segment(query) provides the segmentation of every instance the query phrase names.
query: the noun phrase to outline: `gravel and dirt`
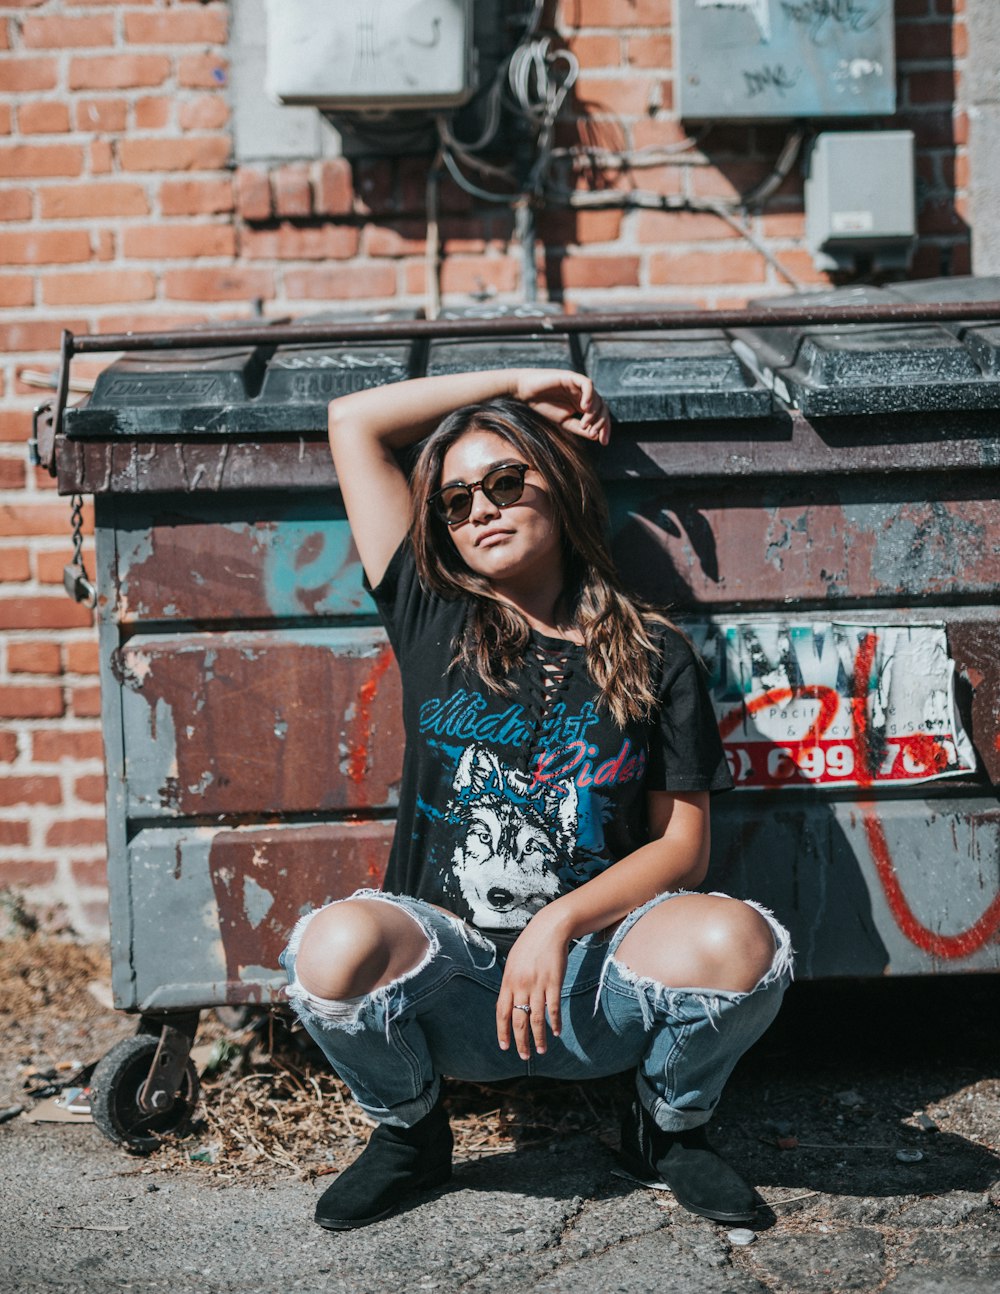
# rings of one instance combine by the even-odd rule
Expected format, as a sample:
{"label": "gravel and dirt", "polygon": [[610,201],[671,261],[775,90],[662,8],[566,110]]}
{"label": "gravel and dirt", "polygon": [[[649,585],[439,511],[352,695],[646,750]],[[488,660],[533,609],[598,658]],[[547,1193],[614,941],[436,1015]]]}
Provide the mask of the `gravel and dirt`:
{"label": "gravel and dirt", "polygon": [[669,1194],[638,1187],[615,1174],[617,1120],[630,1088],[626,1078],[585,1085],[449,1086],[458,1150],[454,1182],[399,1215],[352,1234],[328,1234],[311,1224],[312,1204],[328,1176],[354,1157],[369,1131],[301,1033],[290,1033],[282,1016],[262,1014],[235,1031],[205,1012],[198,1040],[206,1072],[192,1130],[145,1157],[127,1154],[88,1124],[29,1123],[28,1114],[46,1089],[74,1081],[66,1063],[96,1061],[136,1023],[106,1006],[107,951],[35,933],[0,940],[0,1108],[26,1107],[0,1126],[0,1290],[259,1291],[441,1291],[610,1291],[700,1294],[875,1294],[986,1294],[1000,1287],[1000,977],[941,976],[905,981],[803,983],[793,986],[777,1023],[737,1069],[711,1128],[714,1141],[755,1183],[767,1204],[752,1239],[678,1209]]}

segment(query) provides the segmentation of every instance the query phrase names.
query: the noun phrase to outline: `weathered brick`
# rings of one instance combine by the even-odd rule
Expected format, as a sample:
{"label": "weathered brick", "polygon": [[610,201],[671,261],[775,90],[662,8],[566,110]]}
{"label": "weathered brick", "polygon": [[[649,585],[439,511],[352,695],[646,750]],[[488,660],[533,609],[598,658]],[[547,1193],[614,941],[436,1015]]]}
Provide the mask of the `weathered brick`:
{"label": "weathered brick", "polygon": [[24,488],[26,481],[27,465],[22,457],[13,458],[3,454],[0,458],[0,490],[19,490]]}
{"label": "weathered brick", "polygon": [[94,304],[117,302],[149,300],[155,296],[156,286],[155,275],[149,271],[130,269],[65,273],[43,279],[42,287],[43,299],[46,304],[57,305]]}
{"label": "weathered brick", "polygon": [[926,61],[949,61],[952,55],[952,25],[949,21],[923,23],[900,23],[896,35],[896,54],[898,62],[913,60]]}
{"label": "weathered brick", "polygon": [[31,219],[33,206],[33,191],[25,188],[9,188],[4,189],[0,203],[0,221],[19,221]]}
{"label": "weathered brick", "polygon": [[215,54],[191,54],[178,59],[178,83],[183,88],[223,88],[228,82],[228,64],[225,59]]}
{"label": "weathered brick", "polygon": [[[107,875],[107,863],[104,857],[93,859],[70,859],[70,869],[74,883],[83,886],[102,885],[106,883]],[[91,918],[96,925],[98,920]],[[89,907],[94,905],[85,905]]]}
{"label": "weathered brick", "polygon": [[722,219],[709,213],[680,210],[666,211],[648,211],[640,212],[637,228],[638,241],[644,244],[694,242],[709,240],[731,239],[739,237],[736,231]]}
{"label": "weathered brick", "polygon": [[567,42],[567,47],[576,58],[582,68],[618,68],[621,62],[621,40],[618,35],[600,34],[573,35]]}
{"label": "weathered brick", "polygon": [[560,258],[547,258],[547,270],[551,282],[558,282],[565,288],[610,288],[639,286],[639,257],[626,255],[598,256],[572,255]]}
{"label": "weathered brick", "polygon": [[230,115],[228,104],[222,96],[215,94],[206,94],[180,104],[178,111],[178,121],[182,130],[212,130],[219,129],[226,125]]}
{"label": "weathered brick", "polygon": [[231,141],[227,135],[190,137],[181,139],[123,139],[119,145],[119,157],[122,169],[128,171],[219,170],[226,166],[230,155]]}
{"label": "weathered brick", "polygon": [[8,643],[7,654],[7,667],[10,673],[22,673],[56,675],[60,674],[61,655],[59,645],[55,642],[34,640]]}
{"label": "weathered brick", "polygon": [[0,582],[7,583],[26,582],[30,577],[30,558],[28,548],[0,548]]}
{"label": "weathered brick", "polygon": [[97,675],[99,668],[99,652],[98,645],[94,640],[85,642],[71,642],[64,645],[63,650],[66,672],[76,674]]}
{"label": "weathered brick", "polygon": [[625,27],[632,28],[667,25],[670,18],[670,8],[661,0],[628,0],[627,4],[619,0],[574,0],[573,4],[561,6],[563,23],[574,28],[607,27]]}
{"label": "weathered brick", "polygon": [[794,276],[797,281],[802,284],[831,286],[831,276],[815,267],[811,253],[803,248],[794,250],[777,250],[774,254],[777,261]]}
{"label": "weathered brick", "polygon": [[83,182],[78,185],[62,185],[40,188],[39,195],[42,216],[46,219],[53,219],[132,216],[149,214],[149,205],[144,188],[139,183],[101,182]]}
{"label": "weathered brick", "polygon": [[279,167],[271,174],[271,182],[275,211],[278,216],[291,217],[309,217],[312,213],[312,190],[309,169],[306,165],[297,163]]}
{"label": "weathered brick", "polygon": [[95,176],[109,174],[115,169],[115,164],[113,148],[111,140],[103,138],[91,140],[88,150],[88,161],[90,173]]}
{"label": "weathered brick", "polygon": [[58,79],[58,62],[52,58],[36,58],[15,56],[3,59],[0,63],[0,92],[9,93],[20,93],[55,89]]}
{"label": "weathered brick", "polygon": [[35,279],[29,275],[6,275],[0,275],[0,306],[5,308],[30,306],[34,304],[34,293]]}
{"label": "weathered brick", "polygon": [[396,277],[394,267],[383,264],[322,267],[286,271],[284,275],[285,294],[291,299],[360,300],[394,296],[396,292]]}
{"label": "weathered brick", "polygon": [[13,118],[10,104],[6,103],[0,103],[0,135],[11,135]]}
{"label": "weathered brick", "polygon": [[70,128],[68,107],[65,103],[37,100],[23,103],[18,107],[17,122],[19,131],[23,134],[47,134],[66,133]]}
{"label": "weathered brick", "polygon": [[0,734],[0,762],[11,763],[17,758],[18,752],[18,739],[16,733],[8,731],[2,731]]}
{"label": "weathered brick", "polygon": [[328,160],[317,164],[314,174],[314,188],[313,203],[316,215],[335,215],[350,214],[353,209],[354,200],[353,177],[351,164],[342,158]]}
{"label": "weathered brick", "polygon": [[80,175],[83,169],[84,154],[82,148],[75,144],[37,144],[17,144],[7,147],[0,148],[0,177],[21,178],[33,178]]}
{"label": "weathered brick", "polygon": [[258,298],[268,299],[274,296],[274,276],[270,270],[235,267],[230,269],[222,268],[180,269],[167,270],[163,275],[164,296],[169,300],[221,301],[225,300],[249,302]]}
{"label": "weathered brick", "polygon": [[123,99],[104,99],[78,99],[75,104],[75,113],[76,129],[83,131],[120,132],[125,129],[126,119],[127,101]]}
{"label": "weathered brick", "polygon": [[62,821],[52,822],[45,834],[45,844],[50,847],[103,845],[106,837],[104,817],[80,817]]}
{"label": "weathered brick", "polygon": [[159,187],[161,212],[166,216],[228,213],[234,209],[233,183],[229,178],[213,179],[165,179]]}
{"label": "weathered brick", "polygon": [[49,230],[38,229],[27,232],[0,232],[0,263],[14,264],[64,264],[89,260],[91,249],[90,235],[88,231],[67,229]]}
{"label": "weathered brick", "polygon": [[164,13],[126,13],[125,18],[125,36],[130,43],[147,45],[160,44],[224,44],[227,37],[227,18],[224,5],[214,5],[210,7],[192,6],[182,9],[175,7]]}
{"label": "weathered brick", "polygon": [[765,280],[765,261],[754,251],[716,249],[711,251],[662,252],[651,255],[649,262],[649,282],[654,285],[689,284],[704,285],[757,283]]}
{"label": "weathered brick", "polygon": [[[42,584],[53,585],[61,585],[63,580],[63,570],[66,564],[72,560],[72,549],[68,546],[56,551],[46,549],[36,553],[36,568],[38,581]],[[83,558],[88,571],[94,571],[92,544],[87,543],[83,549]]]}
{"label": "weathered brick", "polygon": [[538,223],[539,236],[546,248],[616,242],[620,236],[623,217],[621,209],[554,209],[541,212]]}
{"label": "weathered brick", "polygon": [[57,777],[34,776],[0,777],[0,806],[8,807],[16,805],[42,804],[47,805],[60,804],[62,797],[61,783]]}
{"label": "weathered brick", "polygon": [[312,260],[347,259],[356,255],[359,242],[358,229],[333,225],[311,226],[299,226],[284,222],[278,226],[262,229],[246,228],[241,231],[240,246],[241,255],[249,259],[308,259]]}
{"label": "weathered brick", "polygon": [[84,804],[93,805],[102,805],[105,800],[105,782],[100,773],[88,773],[72,782],[72,791],[78,800],[83,800]]}
{"label": "weathered brick", "polygon": [[949,105],[958,98],[959,76],[952,68],[933,70],[907,71],[902,78],[906,87],[906,102],[912,106],[937,105]]}
{"label": "weathered brick", "polygon": [[89,626],[92,622],[92,611],[72,601],[63,594],[60,598],[59,594],[0,598],[0,629],[61,629]]}
{"label": "weathered brick", "polygon": [[672,38],[668,34],[630,35],[626,43],[626,62],[629,66],[643,68],[672,68],[673,60]]}
{"label": "weathered brick", "polygon": [[[24,861],[2,860],[0,864],[0,889],[11,886],[28,887],[39,886],[51,884],[56,875],[56,864],[51,861]],[[27,839],[10,841],[9,843],[28,843]],[[23,824],[5,824],[1,826],[19,826]]]}
{"label": "weathered brick", "polygon": [[38,764],[56,763],[64,759],[83,761],[103,758],[103,743],[100,727],[85,729],[41,729],[31,732],[31,752],[33,761]]}
{"label": "weathered brick", "polygon": [[112,46],[115,41],[113,14],[100,14],[87,16],[34,16],[21,19],[21,35],[25,46],[32,48],[66,49],[76,47],[89,47]]}
{"label": "weathered brick", "polygon": [[7,718],[48,718],[61,717],[65,711],[63,692],[61,687],[53,685],[33,685],[9,684],[0,686],[0,716]]}
{"label": "weathered brick", "polygon": [[265,169],[242,167],[236,171],[236,209],[244,219],[252,221],[262,221],[270,219],[272,214],[272,199],[269,175]]}
{"label": "weathered brick", "polygon": [[171,60],[167,56],[155,54],[114,54],[97,57],[80,57],[71,59],[69,69],[69,89],[74,90],[103,89],[127,89],[161,85],[168,79],[171,69]]}
{"label": "weathered brick", "polygon": [[173,106],[173,99],[168,96],[147,96],[136,100],[133,106],[133,126],[139,130],[159,130],[165,128],[169,123]]}
{"label": "weathered brick", "polygon": [[[70,514],[69,500],[58,503],[35,503],[31,502],[11,503],[0,503],[0,535],[10,536],[31,535],[64,535]],[[92,509],[84,508],[83,527],[85,533],[93,533]]]}
{"label": "weathered brick", "polygon": [[[31,428],[31,411],[26,409],[0,409],[0,442],[26,442],[30,436]],[[12,346],[7,349],[21,349],[20,347]]]}
{"label": "weathered brick", "polygon": [[99,684],[76,686],[72,688],[70,697],[72,714],[77,717],[86,718],[99,717],[101,713],[101,694]]}
{"label": "weathered brick", "polygon": [[185,222],[181,224],[160,224],[148,226],[130,226],[122,232],[123,255],[133,260],[159,260],[197,258],[203,256],[235,256],[235,232],[230,224],[195,224]]}

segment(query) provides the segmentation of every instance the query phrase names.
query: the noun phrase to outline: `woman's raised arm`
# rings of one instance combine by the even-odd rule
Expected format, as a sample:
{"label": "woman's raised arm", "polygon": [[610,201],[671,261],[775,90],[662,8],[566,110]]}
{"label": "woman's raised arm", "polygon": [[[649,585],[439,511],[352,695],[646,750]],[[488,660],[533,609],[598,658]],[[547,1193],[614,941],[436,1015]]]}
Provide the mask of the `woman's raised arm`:
{"label": "woman's raised arm", "polygon": [[352,393],[332,401],[328,411],[328,434],[337,474],[355,544],[370,584],[378,584],[409,523],[409,489],[395,453],[426,437],[447,414],[460,407],[499,397],[521,398],[552,420],[586,437],[607,441],[607,414],[589,379],[571,371],[516,369],[486,371],[410,380]]}

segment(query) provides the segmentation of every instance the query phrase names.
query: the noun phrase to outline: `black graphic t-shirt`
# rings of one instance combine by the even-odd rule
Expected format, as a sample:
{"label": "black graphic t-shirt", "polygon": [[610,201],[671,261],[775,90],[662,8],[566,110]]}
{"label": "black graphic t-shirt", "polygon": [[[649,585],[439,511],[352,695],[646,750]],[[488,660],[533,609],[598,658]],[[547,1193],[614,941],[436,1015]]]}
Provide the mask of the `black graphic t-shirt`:
{"label": "black graphic t-shirt", "polygon": [[535,633],[509,695],[490,692],[476,675],[450,666],[468,608],[465,599],[448,600],[426,590],[419,582],[410,545],[404,541],[373,594],[401,669],[406,743],[396,831],[385,881],[386,891],[412,895],[446,907],[480,929],[513,938],[545,903],[582,884],[646,842],[646,793],[654,789],[674,792],[721,791],[732,785],[700,664],[682,635],[664,628],[657,672],[660,707],[649,721],[620,727],[598,702],[599,692],[587,674],[583,647]]}

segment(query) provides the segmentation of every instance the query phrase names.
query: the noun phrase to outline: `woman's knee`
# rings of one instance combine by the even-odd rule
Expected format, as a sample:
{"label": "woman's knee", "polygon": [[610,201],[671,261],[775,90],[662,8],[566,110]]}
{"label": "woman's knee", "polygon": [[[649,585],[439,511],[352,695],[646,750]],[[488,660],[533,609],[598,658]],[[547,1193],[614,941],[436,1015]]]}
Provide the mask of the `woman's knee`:
{"label": "woman's knee", "polygon": [[640,918],[623,939],[616,958],[636,974],[675,987],[704,987],[736,992],[750,991],[767,973],[773,962],[776,948],[774,936],[765,918],[753,907],[737,899],[717,895],[681,894],[652,908]]}
{"label": "woman's knee", "polygon": [[353,899],[332,904],[318,911],[304,928],[295,961],[296,976],[300,984],[314,996],[330,1000],[339,1000],[363,995],[391,982],[415,967],[426,954],[430,942],[420,926],[406,911],[380,900]]}

